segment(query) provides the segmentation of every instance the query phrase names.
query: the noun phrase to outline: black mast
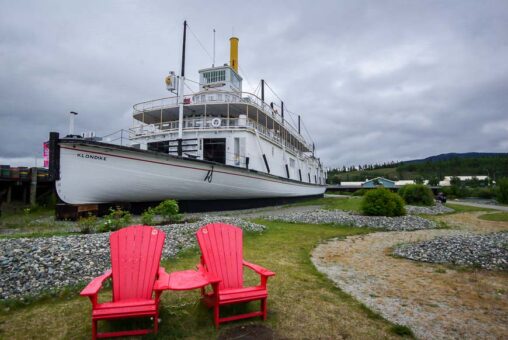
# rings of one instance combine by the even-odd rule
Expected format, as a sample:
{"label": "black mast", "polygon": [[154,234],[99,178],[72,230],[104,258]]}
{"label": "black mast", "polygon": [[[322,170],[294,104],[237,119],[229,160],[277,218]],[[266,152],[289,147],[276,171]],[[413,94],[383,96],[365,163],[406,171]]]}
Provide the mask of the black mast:
{"label": "black mast", "polygon": [[261,79],[261,97],[263,104],[264,102],[264,81],[265,80]]}
{"label": "black mast", "polygon": [[181,76],[182,77],[186,76],[185,75],[185,58],[186,40],[186,30],[187,24],[185,19],[184,23],[183,38],[182,57]]}
{"label": "black mast", "polygon": [[[180,104],[179,121],[179,129],[177,150],[178,156],[182,157],[183,151],[182,142],[183,120],[183,109],[182,105],[184,92],[183,86],[179,86],[179,92],[181,91],[183,93],[179,93]],[[180,77],[180,81],[184,82],[185,70],[185,59],[186,37],[186,30],[187,24],[185,19],[184,24],[183,36],[182,59],[181,72]]]}

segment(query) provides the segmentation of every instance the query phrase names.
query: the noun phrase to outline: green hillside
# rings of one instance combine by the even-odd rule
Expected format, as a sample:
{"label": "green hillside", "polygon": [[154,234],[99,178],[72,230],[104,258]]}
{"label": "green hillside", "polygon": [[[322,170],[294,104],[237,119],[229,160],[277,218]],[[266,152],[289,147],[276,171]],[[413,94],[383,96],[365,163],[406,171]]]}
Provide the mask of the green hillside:
{"label": "green hillside", "polygon": [[338,183],[342,181],[362,181],[368,178],[383,177],[393,180],[405,180],[421,178],[428,179],[437,178],[441,179],[445,176],[478,175],[486,175],[492,178],[496,179],[504,177],[508,177],[508,155],[483,156],[473,157],[468,154],[462,158],[460,154],[457,154],[452,157],[445,159],[429,159],[397,163],[390,167],[381,167],[374,165],[364,165],[362,170],[357,170],[333,169],[328,173],[329,183]]}

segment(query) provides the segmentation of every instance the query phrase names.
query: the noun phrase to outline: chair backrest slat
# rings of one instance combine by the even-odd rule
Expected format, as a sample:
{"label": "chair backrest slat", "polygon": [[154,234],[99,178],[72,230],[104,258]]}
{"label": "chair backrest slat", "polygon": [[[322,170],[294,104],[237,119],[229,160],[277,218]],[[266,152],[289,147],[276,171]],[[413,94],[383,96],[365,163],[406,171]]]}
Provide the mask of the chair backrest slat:
{"label": "chair backrest slat", "polygon": [[219,286],[220,289],[237,288],[243,287],[243,255],[242,232],[241,228],[222,223],[213,223],[200,228],[196,234],[203,258],[204,263],[207,270],[213,273],[222,280]]}
{"label": "chair backrest slat", "polygon": [[159,266],[166,233],[152,227],[142,226],[131,226],[112,233],[110,237],[113,290],[113,300],[116,301],[132,299],[150,299]]}

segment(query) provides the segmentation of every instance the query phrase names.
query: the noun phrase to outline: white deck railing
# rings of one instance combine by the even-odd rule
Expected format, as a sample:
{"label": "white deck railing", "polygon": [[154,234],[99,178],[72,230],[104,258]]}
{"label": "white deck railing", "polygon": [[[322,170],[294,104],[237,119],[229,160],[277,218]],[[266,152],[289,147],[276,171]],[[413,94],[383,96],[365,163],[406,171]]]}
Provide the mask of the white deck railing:
{"label": "white deck railing", "polygon": [[[307,147],[312,148],[312,144],[306,141],[306,140],[293,125],[289,123],[287,119],[283,120],[281,114],[254,94],[246,92],[236,93],[238,92],[214,91],[208,91],[184,96],[184,101],[185,105],[203,105],[224,103],[222,104],[239,103],[250,105],[261,111],[273,119],[290,132],[291,135]],[[172,96],[139,103],[133,106],[133,116],[145,112],[155,111],[178,107],[178,96]],[[178,122],[164,122],[161,124],[178,124]],[[187,127],[184,122],[184,129]],[[151,124],[155,126],[160,124]],[[261,128],[263,126],[258,124]]]}
{"label": "white deck railing", "polygon": [[[273,141],[282,146],[284,145],[285,148],[297,153],[302,152],[286,141],[282,138],[281,134],[258,123],[248,118],[220,118],[220,125],[214,126],[212,121],[218,117],[207,116],[206,119],[204,116],[197,118],[187,118],[183,120],[183,131],[197,131],[209,129],[211,130],[226,129],[253,129],[257,131],[266,138]],[[129,139],[133,140],[150,136],[154,136],[178,131],[179,125],[179,121],[169,121],[165,122],[152,124],[141,124],[129,129]],[[308,150],[312,150],[312,145],[304,141],[301,141]]]}

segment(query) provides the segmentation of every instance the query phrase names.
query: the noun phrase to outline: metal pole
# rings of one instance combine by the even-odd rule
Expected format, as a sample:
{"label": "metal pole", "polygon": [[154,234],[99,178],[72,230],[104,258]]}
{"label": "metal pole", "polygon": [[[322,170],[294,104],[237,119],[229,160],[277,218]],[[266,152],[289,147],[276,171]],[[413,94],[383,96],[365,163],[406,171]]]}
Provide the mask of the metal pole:
{"label": "metal pole", "polygon": [[285,102],[281,101],[281,111],[282,123],[284,123],[284,103]]}
{"label": "metal pole", "polygon": [[178,149],[177,147],[178,156],[182,156],[182,148],[183,128],[184,94],[185,70],[185,58],[186,36],[186,32],[187,24],[184,20],[183,40],[182,55],[182,63],[180,79],[179,83],[180,87],[179,92],[179,115],[178,138]]}
{"label": "metal pole", "polygon": [[216,30],[214,28],[213,30],[213,62],[212,67],[214,67],[215,63],[215,57],[216,53],[215,46],[216,46],[215,37]]}
{"label": "metal pole", "polygon": [[263,109],[264,101],[264,81],[265,80],[261,79],[261,93],[262,107]]}
{"label": "metal pole", "polygon": [[298,117],[298,133],[301,134],[301,118],[299,114]]}

